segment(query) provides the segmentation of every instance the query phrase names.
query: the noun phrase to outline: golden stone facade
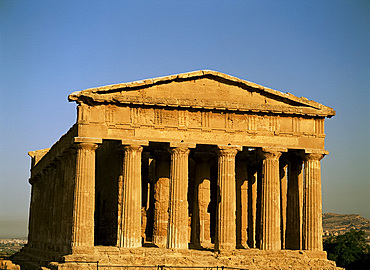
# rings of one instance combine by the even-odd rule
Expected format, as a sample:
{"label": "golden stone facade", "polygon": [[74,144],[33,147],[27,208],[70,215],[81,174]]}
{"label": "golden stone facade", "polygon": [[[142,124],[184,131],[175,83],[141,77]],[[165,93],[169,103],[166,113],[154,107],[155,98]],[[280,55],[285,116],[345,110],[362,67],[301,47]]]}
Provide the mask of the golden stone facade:
{"label": "golden stone facade", "polygon": [[[29,244],[21,252],[25,257],[38,254],[55,261],[54,267],[61,269],[69,268],[64,262],[80,260],[100,260],[112,265],[136,264],[124,258],[127,250],[155,257],[158,263],[168,254],[194,251],[199,256],[237,256],[253,256],[252,251],[262,256],[269,254],[305,254],[306,258],[320,259],[324,263],[326,258],[322,244],[322,207],[320,161],[327,153],[324,147],[324,119],[336,115],[333,109],[305,98],[300,98],[214,71],[197,71],[190,73],[94,88],[72,93],[68,100],[78,103],[77,122],[51,148],[30,152],[32,163],[30,182],[32,186],[29,226]],[[138,254],[136,263],[144,265],[143,261]],[[243,266],[248,264],[235,261],[234,265]],[[328,269],[336,267],[328,263]],[[216,265],[218,260],[209,262]],[[160,249],[163,253],[155,255]]]}

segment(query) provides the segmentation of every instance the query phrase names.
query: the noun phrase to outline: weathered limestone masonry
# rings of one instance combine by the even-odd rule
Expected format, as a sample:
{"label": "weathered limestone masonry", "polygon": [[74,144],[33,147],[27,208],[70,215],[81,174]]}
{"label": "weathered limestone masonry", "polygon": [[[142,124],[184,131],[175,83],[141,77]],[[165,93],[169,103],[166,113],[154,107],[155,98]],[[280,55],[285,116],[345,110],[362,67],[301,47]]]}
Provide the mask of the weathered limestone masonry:
{"label": "weathered limestone masonry", "polygon": [[[78,264],[73,261],[98,261],[103,264],[116,265],[159,265],[157,264],[255,267],[259,269],[285,269],[298,264],[300,269],[335,269],[335,265],[327,260],[322,248],[322,233],[321,214],[322,210],[320,160],[328,153],[324,147],[324,120],[335,115],[334,110],[319,103],[274,90],[224,74],[212,71],[197,71],[187,73],[129,83],[110,85],[71,93],[69,100],[77,103],[77,122],[51,148],[30,152],[32,159],[30,183],[32,187],[29,226],[29,243],[15,258],[46,262],[42,266],[55,269],[88,268],[88,264]],[[35,265],[22,263],[31,268]]]}

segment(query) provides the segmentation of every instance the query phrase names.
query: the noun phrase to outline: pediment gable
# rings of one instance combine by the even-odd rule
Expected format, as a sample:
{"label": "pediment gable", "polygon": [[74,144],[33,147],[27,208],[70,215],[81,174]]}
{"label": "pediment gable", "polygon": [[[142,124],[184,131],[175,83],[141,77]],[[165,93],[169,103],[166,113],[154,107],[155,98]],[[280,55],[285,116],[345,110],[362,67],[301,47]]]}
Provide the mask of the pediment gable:
{"label": "pediment gable", "polygon": [[297,114],[315,116],[330,117],[336,114],[334,110],[321,104],[302,97],[300,98],[288,93],[284,93],[247,81],[218,72],[205,70],[207,71],[198,71],[139,81],[128,83],[110,85],[94,88],[72,93],[69,97],[69,101],[74,101],[91,105],[96,105],[100,103],[125,104],[131,104],[151,106],[182,107],[199,109],[245,111],[272,113]]}

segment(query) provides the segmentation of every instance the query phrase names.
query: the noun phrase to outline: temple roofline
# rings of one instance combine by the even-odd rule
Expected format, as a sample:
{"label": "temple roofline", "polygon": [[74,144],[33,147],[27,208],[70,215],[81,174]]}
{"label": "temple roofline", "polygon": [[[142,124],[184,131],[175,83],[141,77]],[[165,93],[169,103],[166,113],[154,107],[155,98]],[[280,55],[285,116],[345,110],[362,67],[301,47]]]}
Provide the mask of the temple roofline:
{"label": "temple roofline", "polygon": [[[335,115],[335,111],[331,108],[319,103],[301,96],[300,98],[289,93],[285,93],[248,81],[240,79],[236,77],[219,72],[210,70],[199,70],[190,72],[154,78],[135,81],[132,82],[115,84],[92,88],[71,93],[68,97],[68,101],[84,102],[87,98],[97,102],[104,102],[100,99],[96,99],[96,95],[107,94],[122,91],[136,90],[156,85],[170,83],[168,82],[191,80],[203,78],[207,78],[220,79],[236,85],[242,88],[246,88],[253,89],[262,93],[279,98],[284,100],[315,109],[320,111],[320,116],[324,116],[329,118]],[[123,103],[131,103],[131,101],[119,101]],[[138,101],[138,104],[145,104],[145,102]],[[182,104],[178,104],[180,108]],[[230,108],[233,109],[240,109],[238,108]],[[217,109],[216,107],[211,109]]]}

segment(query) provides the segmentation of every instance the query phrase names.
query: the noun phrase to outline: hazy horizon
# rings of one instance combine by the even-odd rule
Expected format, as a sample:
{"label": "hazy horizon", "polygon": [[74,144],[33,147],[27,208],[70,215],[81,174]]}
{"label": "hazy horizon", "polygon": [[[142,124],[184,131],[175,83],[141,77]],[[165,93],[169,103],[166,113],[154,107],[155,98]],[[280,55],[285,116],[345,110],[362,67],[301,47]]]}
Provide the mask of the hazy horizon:
{"label": "hazy horizon", "polygon": [[0,220],[0,239],[17,238],[23,238],[28,237],[28,222],[21,219],[15,220],[10,220]]}

